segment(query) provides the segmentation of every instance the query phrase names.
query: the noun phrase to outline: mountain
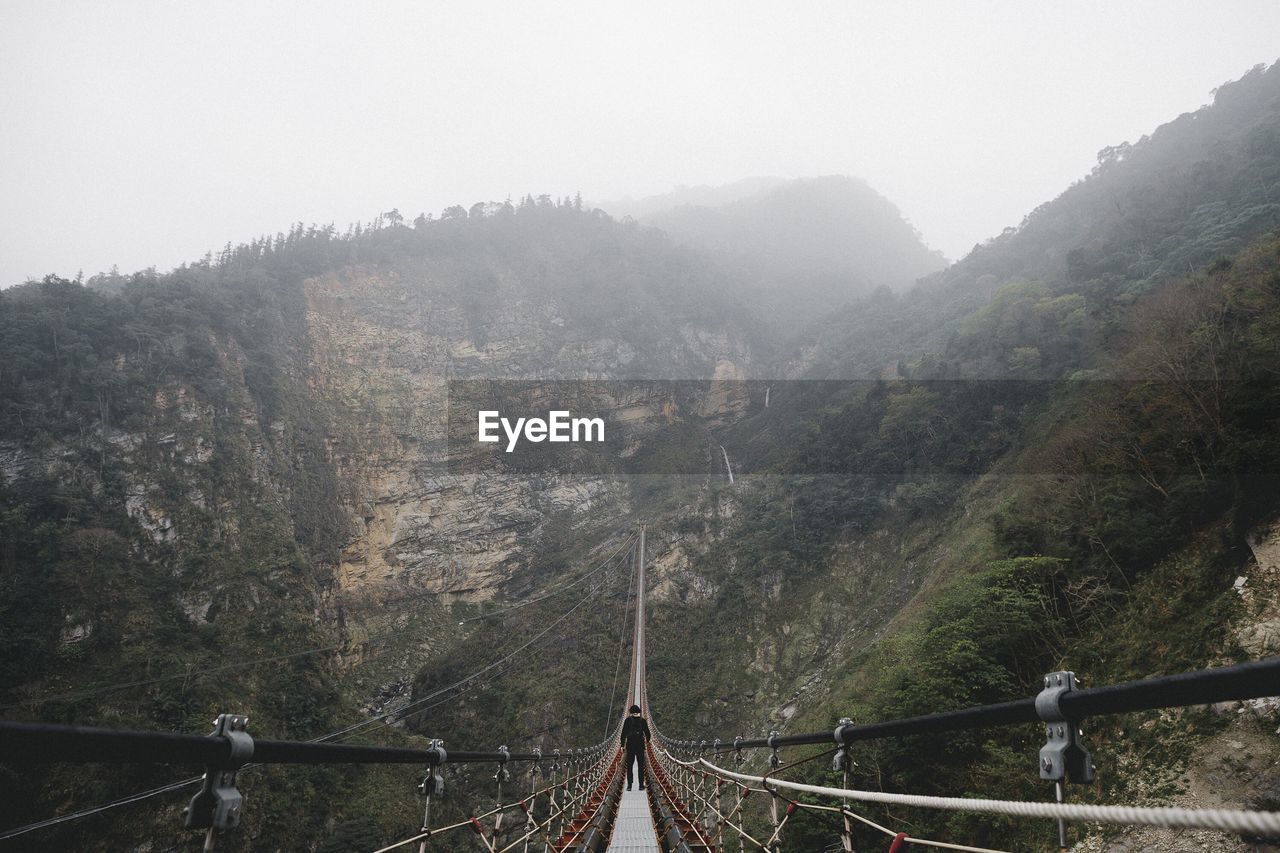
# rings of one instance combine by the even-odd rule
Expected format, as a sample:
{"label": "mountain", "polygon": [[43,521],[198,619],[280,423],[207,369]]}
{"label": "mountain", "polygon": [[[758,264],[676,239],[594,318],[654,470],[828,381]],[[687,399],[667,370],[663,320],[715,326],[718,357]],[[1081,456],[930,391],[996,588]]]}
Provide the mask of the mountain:
{"label": "mountain", "polygon": [[[6,710],[47,719],[199,732],[229,702],[253,716],[258,733],[310,739],[401,701],[418,668],[484,627],[460,628],[445,607],[473,605],[570,570],[629,516],[630,492],[618,478],[469,466],[450,441],[448,410],[472,380],[489,377],[549,388],[566,380],[736,377],[751,367],[751,318],[728,297],[722,272],[656,232],[573,207],[529,200],[527,205],[352,231],[298,227],[174,271],[80,284],[54,278],[0,292],[0,504],[5,546],[0,550],[0,645]],[[246,782],[263,809],[245,821],[244,846],[287,848],[298,826],[271,818],[273,799],[302,784],[335,801],[341,788],[376,791],[386,773],[328,768],[295,776],[265,769]],[[33,813],[71,791],[90,801],[169,781],[170,770],[142,766],[113,777],[82,777],[59,768],[2,780],[16,814]],[[118,849],[145,837],[177,838],[180,823],[167,811],[141,811],[95,831],[93,843]],[[370,830],[390,841],[417,807],[407,784]],[[669,399],[649,396],[601,404],[625,408],[629,423],[666,421]],[[46,837],[76,848],[87,843],[75,825]],[[333,812],[336,821],[362,814],[354,802]]]}
{"label": "mountain", "polygon": [[[1274,219],[1280,74],[1274,65],[1219,89],[1213,105],[1107,153],[1094,173],[947,269],[892,206],[856,179],[826,178],[742,187],[625,221],[550,198],[452,208],[408,225],[397,214],[344,234],[299,226],[164,274],[47,280],[0,292],[0,699],[9,717],[199,732],[216,711],[250,712],[258,737],[312,738],[359,723],[362,742],[562,747],[598,741],[613,714],[630,597],[624,561],[634,520],[649,523],[651,701],[665,733],[678,737],[828,728],[843,715],[866,721],[1033,695],[1044,672],[1066,666],[1100,683],[1280,653],[1278,303],[1279,237]],[[1100,780],[1080,801],[1151,799],[1274,807],[1275,767],[1239,757],[1277,753],[1271,709],[1251,706],[1089,723]],[[403,769],[291,768],[243,773],[249,807],[226,849],[370,849],[416,831],[422,808]],[[926,793],[1040,798],[1034,732],[1014,730],[859,749],[856,785]],[[473,416],[477,393],[544,403],[573,393],[629,432],[608,465],[561,468],[473,454],[455,439],[453,407]],[[129,767],[110,775],[54,766],[0,771],[8,824],[149,789],[183,775],[170,768]],[[163,849],[185,843],[176,800],[149,801],[41,831],[50,849]],[[1050,850],[1057,835],[1042,823],[869,811],[868,816],[963,842]],[[456,769],[434,819],[462,819],[493,800],[487,769]],[[786,844],[817,850],[831,841],[823,828],[797,819]],[[743,819],[755,829],[766,820],[754,797]],[[822,761],[796,770],[826,783]]]}
{"label": "mountain", "polygon": [[[693,685],[680,680],[678,654],[651,668],[669,687],[650,690],[694,722],[671,736],[699,738],[704,730],[823,729],[844,713],[865,722],[1032,695],[1043,672],[1070,667],[1102,683],[1275,654],[1277,493],[1276,270],[1280,269],[1275,214],[1279,65],[1219,88],[1213,104],[1130,146],[1104,152],[1098,169],[1009,231],[906,292],[877,291],[816,321],[799,335],[788,372],[811,381],[774,385],[774,404],[730,426],[720,439],[739,466],[733,513],[709,512],[680,613],[655,607],[671,649],[694,647],[716,664]],[[1230,795],[1202,793],[1223,784],[1223,737],[1265,756],[1277,747],[1266,708],[1248,707],[1232,722],[1191,712],[1157,724],[1098,720],[1093,732],[1109,762],[1089,798],[1115,803],[1157,788],[1212,803],[1261,807],[1275,774],[1255,768],[1231,777]],[[1033,798],[1042,794],[1022,769],[1036,747],[1020,732],[926,744],[913,740],[866,749],[857,784],[888,790]],[[1022,849],[1044,849],[1053,842],[1042,826],[923,815],[912,818],[913,831]],[[1165,772],[1132,774],[1143,750],[1158,750],[1175,726],[1188,738]],[[767,695],[768,717],[741,718]],[[1198,839],[1227,850],[1232,838]],[[814,767],[810,780],[827,785],[830,777]]]}
{"label": "mountain", "polygon": [[714,208],[759,195],[787,183],[786,179],[769,176],[755,176],[722,185],[681,186],[667,193],[635,199],[628,198],[597,202],[596,206],[618,219],[630,218],[641,220],[679,207],[690,206]]}
{"label": "mountain", "polygon": [[[1042,673],[1066,666],[1101,684],[1274,654],[1280,594],[1274,553],[1280,504],[1272,473],[1279,457],[1274,271],[1280,267],[1277,239],[1253,217],[1252,174],[1269,174],[1273,149],[1234,143],[1276,120],[1276,71],[1266,69],[1221,89],[1213,105],[1154,134],[1117,165],[1113,162],[1028,217],[1025,225],[903,293],[881,289],[814,322],[788,372],[807,381],[758,383],[743,414],[714,430],[738,476],[668,484],[664,501],[637,492],[660,585],[651,605],[650,700],[673,738],[829,727],[843,714],[864,722],[1034,695]],[[1072,796],[1112,803],[1189,785],[1211,804],[1262,807],[1275,774],[1254,767],[1224,774],[1232,742],[1267,756],[1277,747],[1265,706],[1249,706],[1230,719],[1195,712],[1139,728],[1129,720],[1092,724],[1101,771],[1098,789]],[[533,671],[476,687],[470,703],[436,709],[429,728],[481,737],[495,717],[509,730],[543,732],[556,711],[557,686],[608,683],[606,637],[622,615],[625,595],[614,582],[608,603],[540,657]],[[1029,799],[1043,796],[1029,768],[1037,746],[1023,731],[929,744],[911,741],[864,750],[855,784],[891,790]],[[1085,278],[1071,273],[1065,259],[1088,233],[1158,229],[1167,257],[1201,257],[1187,272],[1161,277],[1158,263]],[[912,831],[1021,849],[1049,849],[1053,830],[1039,824],[917,814]],[[1190,211],[1210,204],[1227,224],[1211,236],[1227,255],[1204,252],[1206,235],[1146,216],[1161,206],[1157,191],[1188,195]],[[1174,741],[1180,751],[1163,770],[1134,774],[1141,755]],[[1220,182],[1189,184],[1209,150],[1227,154]],[[413,694],[423,700],[458,670],[425,666]],[[517,610],[503,624],[524,637],[537,631],[542,615]],[[1077,222],[1061,247],[1046,246],[1040,222]],[[817,849],[830,840],[817,828],[789,839],[799,849]],[[573,712],[579,726],[608,715],[592,702]],[[1127,193],[1137,194],[1125,224],[1108,220]],[[831,778],[815,765],[808,780],[827,785]],[[1177,142],[1188,125],[1196,126],[1195,144]],[[482,655],[483,638],[469,639],[470,656]],[[1247,577],[1247,598],[1233,586]]]}
{"label": "mountain", "polygon": [[946,262],[939,252],[928,250],[918,233],[894,205],[861,180],[841,175],[781,182],[775,179],[753,179],[721,188],[700,188],[644,201],[639,219],[718,260],[733,276],[740,299],[768,318],[775,332],[794,333],[799,326],[880,287],[902,291],[920,278],[943,268]]}
{"label": "mountain", "polygon": [[1216,91],[1212,104],[1167,123],[1139,141],[1103,148],[1094,171],[1027,215],[1022,223],[974,248],[970,254],[910,293],[895,295],[879,292],[832,312],[807,328],[791,360],[807,376],[872,376],[931,352],[941,369],[973,376],[1006,376],[1014,349],[1040,346],[1042,330],[1063,332],[1059,345],[1073,349],[1050,360],[1060,376],[1085,365],[1096,335],[1108,335],[1108,320],[1163,283],[1231,256],[1280,225],[1280,69],[1260,66]]}

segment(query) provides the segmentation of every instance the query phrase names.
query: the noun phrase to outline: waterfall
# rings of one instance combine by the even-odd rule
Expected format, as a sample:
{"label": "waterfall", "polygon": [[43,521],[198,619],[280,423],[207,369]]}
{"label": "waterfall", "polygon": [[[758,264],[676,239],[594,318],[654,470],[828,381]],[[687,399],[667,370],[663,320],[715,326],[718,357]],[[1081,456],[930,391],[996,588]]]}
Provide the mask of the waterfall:
{"label": "waterfall", "polygon": [[722,452],[725,465],[728,476],[729,483],[731,486],[734,482],[734,477],[727,452],[723,445],[719,445]]}

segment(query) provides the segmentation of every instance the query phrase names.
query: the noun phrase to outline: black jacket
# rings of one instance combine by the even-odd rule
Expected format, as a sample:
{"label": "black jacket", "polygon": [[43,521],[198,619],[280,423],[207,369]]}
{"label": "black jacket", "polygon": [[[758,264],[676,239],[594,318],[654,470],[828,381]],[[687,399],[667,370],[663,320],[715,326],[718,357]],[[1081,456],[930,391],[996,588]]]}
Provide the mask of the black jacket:
{"label": "black jacket", "polygon": [[650,737],[650,731],[646,720],[639,716],[628,716],[624,722],[621,733],[620,744],[630,752],[639,753],[644,751],[647,741]]}

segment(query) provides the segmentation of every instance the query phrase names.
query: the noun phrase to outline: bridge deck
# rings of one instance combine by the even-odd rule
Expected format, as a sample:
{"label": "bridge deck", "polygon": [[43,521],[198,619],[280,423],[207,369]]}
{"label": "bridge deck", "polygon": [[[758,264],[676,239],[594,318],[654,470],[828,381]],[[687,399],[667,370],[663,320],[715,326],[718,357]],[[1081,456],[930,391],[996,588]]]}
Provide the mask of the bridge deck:
{"label": "bridge deck", "polygon": [[645,791],[636,790],[624,791],[608,848],[609,852],[636,853],[643,851],[659,851],[657,840]]}

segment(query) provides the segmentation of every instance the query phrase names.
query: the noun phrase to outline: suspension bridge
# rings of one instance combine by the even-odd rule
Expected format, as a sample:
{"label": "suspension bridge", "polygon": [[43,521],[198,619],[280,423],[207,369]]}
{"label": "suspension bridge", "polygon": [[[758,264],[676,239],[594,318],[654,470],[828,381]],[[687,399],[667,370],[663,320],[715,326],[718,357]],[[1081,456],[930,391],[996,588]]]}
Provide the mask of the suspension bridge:
{"label": "suspension bridge", "polygon": [[[401,840],[371,853],[430,850],[445,838],[470,837],[475,848],[489,853],[591,851],[695,853],[702,851],[788,850],[788,824],[803,811],[829,823],[831,851],[855,852],[855,825],[884,835],[882,850],[936,849],[996,853],[1001,849],[915,837],[867,818],[858,804],[884,804],[1056,821],[1060,848],[1068,849],[1068,823],[1213,829],[1254,840],[1280,839],[1280,812],[1070,803],[1066,798],[1067,784],[1093,782],[1095,771],[1082,724],[1098,716],[1280,696],[1280,658],[1085,689],[1073,672],[1050,672],[1036,697],[903,719],[857,724],[845,718],[828,731],[676,740],[662,733],[662,708],[650,706],[646,665],[645,527],[641,525],[626,556],[634,556],[635,616],[624,710],[603,742],[566,750],[512,752],[506,745],[494,751],[459,750],[433,739],[427,748],[384,747],[339,742],[389,712],[310,741],[284,741],[253,738],[245,715],[220,714],[208,736],[0,720],[0,764],[136,762],[204,766],[205,773],[89,809],[0,832],[0,844],[18,842],[29,850],[42,829],[184,788],[198,788],[183,815],[187,829],[203,832],[203,850],[210,851],[239,826],[244,810],[253,807],[236,787],[239,772],[264,764],[392,764],[418,767],[423,823]],[[855,744],[889,737],[941,737],[960,730],[1033,724],[1043,727],[1045,741],[1037,756],[1028,756],[1028,770],[1053,786],[1054,799],[1044,802],[935,796],[851,787]],[[449,765],[494,765],[497,793],[494,808],[447,823],[433,822],[433,805],[445,796],[442,770]],[[638,705],[653,731],[643,755],[648,785],[624,789],[625,753],[619,737],[627,706]],[[509,655],[412,704],[414,715],[431,708],[434,697],[493,672],[556,628],[589,599],[584,595],[571,609]],[[786,778],[789,770],[805,762],[829,756],[836,785],[822,786]],[[788,763],[781,751],[809,746],[809,754]],[[747,803],[764,802],[764,817],[748,820]],[[743,772],[754,756],[765,758],[761,773]],[[528,783],[513,783],[512,768],[526,768]],[[608,560],[568,586],[576,586],[606,567]]]}

